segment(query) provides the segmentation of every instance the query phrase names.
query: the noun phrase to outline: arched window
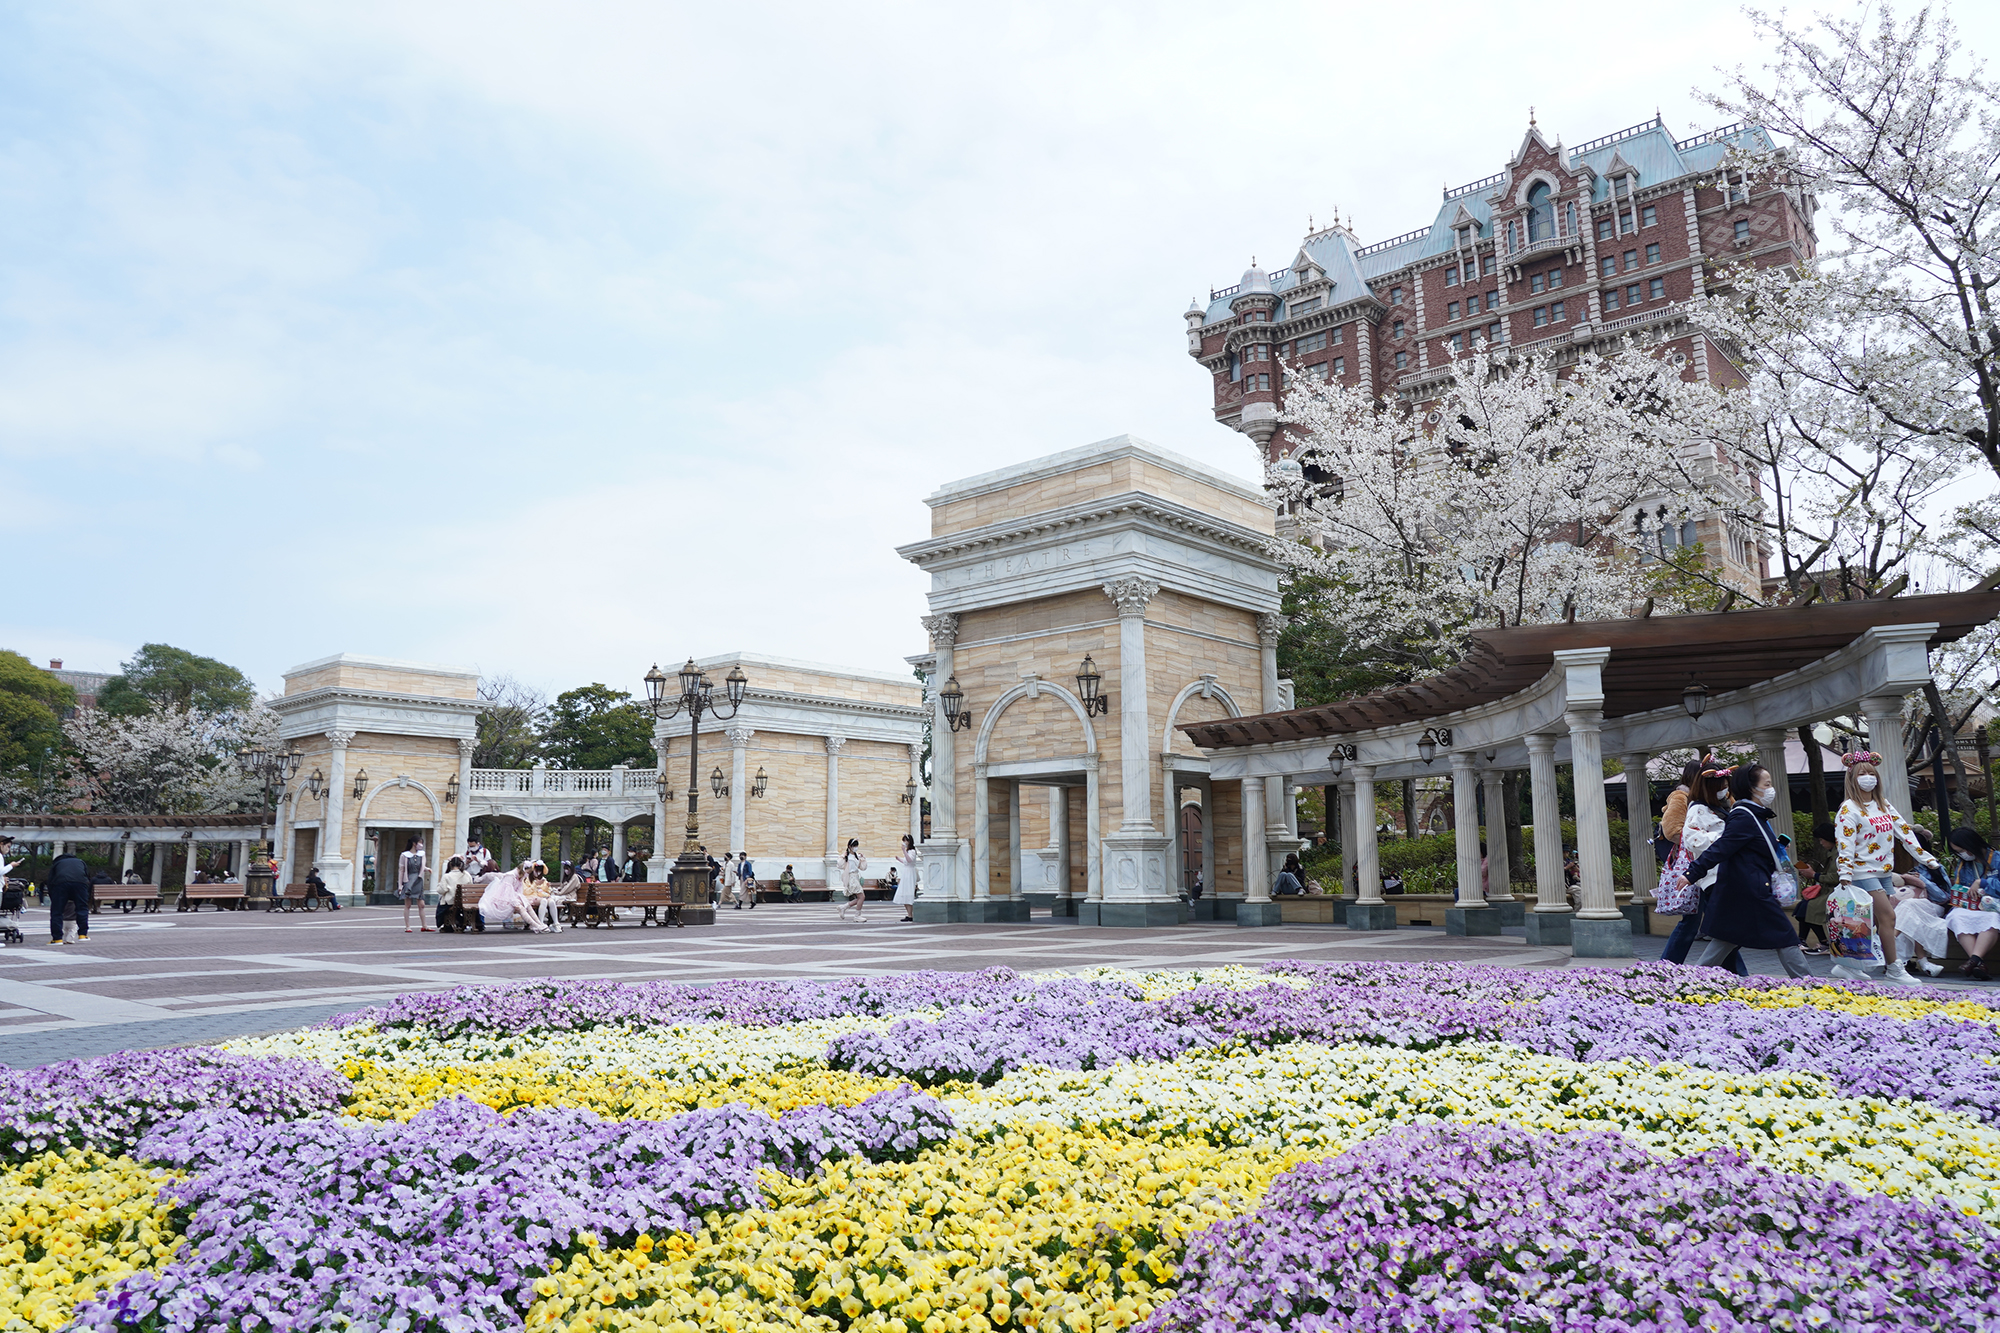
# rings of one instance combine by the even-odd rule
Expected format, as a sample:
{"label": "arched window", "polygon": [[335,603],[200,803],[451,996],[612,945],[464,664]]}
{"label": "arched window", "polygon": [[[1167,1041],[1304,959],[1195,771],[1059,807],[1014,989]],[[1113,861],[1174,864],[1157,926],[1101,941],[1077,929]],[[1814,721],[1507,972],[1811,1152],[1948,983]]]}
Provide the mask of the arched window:
{"label": "arched window", "polygon": [[1551,191],[1545,182],[1536,184],[1530,191],[1528,197],[1528,239],[1530,243],[1553,235],[1554,219],[1550,204]]}

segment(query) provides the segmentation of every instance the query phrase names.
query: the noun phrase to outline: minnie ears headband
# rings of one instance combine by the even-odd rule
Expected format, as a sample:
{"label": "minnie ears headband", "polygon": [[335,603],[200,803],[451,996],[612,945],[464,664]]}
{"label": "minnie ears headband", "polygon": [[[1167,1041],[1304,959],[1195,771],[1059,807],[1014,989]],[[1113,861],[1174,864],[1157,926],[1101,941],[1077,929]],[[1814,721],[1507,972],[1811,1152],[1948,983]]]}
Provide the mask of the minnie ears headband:
{"label": "minnie ears headband", "polygon": [[1865,763],[1879,766],[1882,761],[1880,754],[1871,751],[1861,750],[1854,750],[1841,755],[1841,761],[1843,765],[1850,769],[1859,764]]}

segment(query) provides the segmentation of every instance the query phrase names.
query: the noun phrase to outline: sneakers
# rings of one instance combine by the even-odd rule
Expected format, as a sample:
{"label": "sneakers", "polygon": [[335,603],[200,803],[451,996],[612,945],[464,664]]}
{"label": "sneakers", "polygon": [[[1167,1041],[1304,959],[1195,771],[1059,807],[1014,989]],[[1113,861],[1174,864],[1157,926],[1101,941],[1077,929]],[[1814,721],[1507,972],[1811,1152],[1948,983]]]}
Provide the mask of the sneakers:
{"label": "sneakers", "polygon": [[1916,962],[1917,968],[1928,976],[1935,977],[1943,974],[1944,968],[1934,961],[1929,959],[1923,959]]}
{"label": "sneakers", "polygon": [[1802,953],[1807,956],[1824,956],[1830,951],[1826,948],[1821,946],[1811,946],[1810,945],[1802,947]]}
{"label": "sneakers", "polygon": [[62,946],[67,942],[63,939],[57,938],[50,941],[51,946]]}
{"label": "sneakers", "polygon": [[79,933],[75,942],[79,943],[88,941],[89,937],[87,933]]}
{"label": "sneakers", "polygon": [[1832,975],[1839,978],[1852,981],[1866,981],[1871,979],[1866,971],[1843,962],[1837,962],[1829,969]]}
{"label": "sneakers", "polygon": [[1922,986],[1921,982],[1909,973],[1904,963],[1900,960],[1894,964],[1890,965],[1885,972],[1883,980],[1889,984],[1908,986]]}

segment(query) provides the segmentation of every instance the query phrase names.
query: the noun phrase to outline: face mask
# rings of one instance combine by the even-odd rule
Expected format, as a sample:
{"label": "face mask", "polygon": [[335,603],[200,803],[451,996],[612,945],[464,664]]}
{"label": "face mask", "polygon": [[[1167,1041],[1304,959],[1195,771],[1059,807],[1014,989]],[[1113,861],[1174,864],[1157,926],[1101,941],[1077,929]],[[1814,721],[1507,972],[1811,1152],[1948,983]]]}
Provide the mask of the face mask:
{"label": "face mask", "polygon": [[1873,792],[1879,783],[1874,775],[1862,775],[1857,778],[1857,786],[1865,792]]}
{"label": "face mask", "polygon": [[1776,794],[1775,787],[1771,786],[1765,786],[1757,790],[1755,798],[1759,804],[1769,806],[1774,802]]}
{"label": "face mask", "polygon": [[1973,853],[1962,849],[1957,849],[1958,858],[1968,861],[1974,860],[1975,858]]}

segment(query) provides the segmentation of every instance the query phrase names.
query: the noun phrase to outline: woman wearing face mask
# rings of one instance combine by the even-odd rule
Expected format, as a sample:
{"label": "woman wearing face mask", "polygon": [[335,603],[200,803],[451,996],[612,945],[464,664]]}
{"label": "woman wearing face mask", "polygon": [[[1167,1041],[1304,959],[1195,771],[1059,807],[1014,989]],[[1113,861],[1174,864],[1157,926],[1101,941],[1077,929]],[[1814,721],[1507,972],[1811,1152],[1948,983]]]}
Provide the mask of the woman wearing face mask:
{"label": "woman wearing face mask", "polygon": [[1977,980],[1991,979],[1984,957],[2000,940],[2000,912],[1989,910],[2000,897],[2000,851],[1996,851],[1981,834],[1967,826],[1954,829],[1948,841],[1953,851],[1952,905],[1944,920],[1947,931],[1956,935],[1969,958],[1961,970],[1964,976]]}
{"label": "woman wearing face mask", "polygon": [[[1677,842],[1662,881],[1668,884],[1685,873],[1695,859],[1708,850],[1723,833],[1730,802],[1728,783],[1733,770],[1718,767],[1712,754],[1690,764],[1683,774],[1683,784],[1670,797],[1662,825],[1664,831],[1670,823]],[[1689,877],[1701,892],[1692,911],[1685,913],[1669,936],[1660,961],[1682,965],[1702,934],[1702,913],[1720,872],[1712,869],[1704,875]],[[1739,952],[1729,956],[1727,966],[1739,975],[1748,975],[1748,969]]]}
{"label": "woman wearing face mask", "polygon": [[1707,937],[1688,960],[1694,966],[1722,966],[1743,947],[1775,951],[1788,976],[1810,976],[1795,928],[1772,894],[1770,881],[1781,862],[1769,823],[1776,794],[1769,770],[1759,765],[1739,765],[1728,778],[1733,800],[1722,835],[1689,866],[1682,879],[1699,880],[1711,870],[1717,871],[1715,886],[1703,899],[1702,932]]}
{"label": "woman wearing face mask", "polygon": [[[1836,817],[1838,879],[1869,894],[1886,965],[1885,980],[1895,984],[1921,985],[1896,955],[1893,847],[1899,841],[1917,861],[1942,871],[1939,861],[1924,849],[1901,814],[1883,798],[1879,770],[1880,756],[1870,751],[1852,751],[1841,758],[1847,768],[1846,797]],[[1833,974],[1844,979],[1865,981],[1867,973],[1844,962],[1833,965]]]}

